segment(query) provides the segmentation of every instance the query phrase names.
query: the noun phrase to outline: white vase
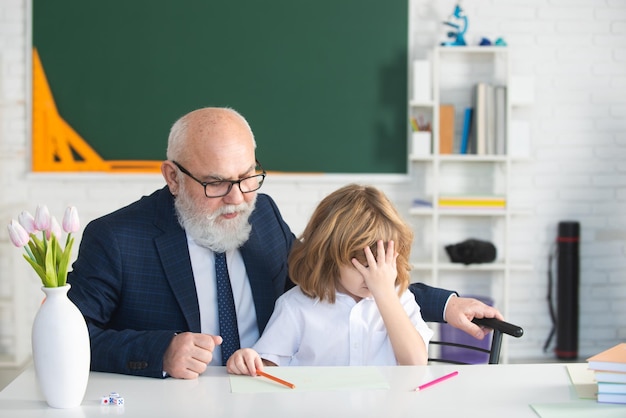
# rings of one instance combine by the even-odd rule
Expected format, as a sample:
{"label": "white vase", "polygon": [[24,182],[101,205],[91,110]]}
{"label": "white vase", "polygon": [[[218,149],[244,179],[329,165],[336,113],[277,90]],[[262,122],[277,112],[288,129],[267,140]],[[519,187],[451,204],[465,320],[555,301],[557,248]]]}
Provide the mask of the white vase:
{"label": "white vase", "polygon": [[88,381],[90,365],[90,343],[87,325],[80,311],[67,296],[70,285],[55,288],[41,287],[46,296],[35,317],[32,330],[32,351],[35,370],[39,387],[48,405],[55,408],[72,408],[80,405],[84,397]]}

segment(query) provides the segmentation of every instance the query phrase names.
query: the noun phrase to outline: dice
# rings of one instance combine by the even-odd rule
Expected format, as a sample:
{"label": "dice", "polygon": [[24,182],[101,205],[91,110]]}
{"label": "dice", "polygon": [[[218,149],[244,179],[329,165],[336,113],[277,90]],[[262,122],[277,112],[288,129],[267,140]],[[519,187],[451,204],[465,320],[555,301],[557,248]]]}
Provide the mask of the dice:
{"label": "dice", "polygon": [[123,406],[124,404],[124,398],[120,396],[117,392],[112,392],[107,396],[103,396],[101,399],[101,405],[110,405]]}

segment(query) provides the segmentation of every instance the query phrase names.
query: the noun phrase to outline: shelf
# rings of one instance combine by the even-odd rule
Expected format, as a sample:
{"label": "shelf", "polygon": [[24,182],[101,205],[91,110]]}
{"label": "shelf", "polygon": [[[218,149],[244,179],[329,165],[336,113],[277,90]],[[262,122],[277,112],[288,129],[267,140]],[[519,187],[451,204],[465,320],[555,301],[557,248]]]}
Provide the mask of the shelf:
{"label": "shelf", "polygon": [[435,158],[431,155],[416,155],[412,154],[410,155],[409,156],[409,160],[412,161],[420,161],[427,162],[435,160],[433,159]]}
{"label": "shelf", "polygon": [[454,209],[440,208],[436,210],[432,208],[411,208],[408,214],[415,216],[431,216],[436,213],[442,217],[454,217],[458,216],[467,217],[477,216],[482,217],[502,217],[506,215],[506,209]]}
{"label": "shelf", "polygon": [[409,209],[409,214],[413,216],[433,216],[436,212],[439,217],[471,217],[475,216],[486,217],[501,217],[506,216],[507,213],[513,216],[528,216],[532,214],[531,209],[458,209],[438,208],[436,211],[434,208],[424,207],[417,207]]}
{"label": "shelf", "polygon": [[468,209],[446,208],[439,208],[438,211],[439,216],[457,216],[470,217],[474,216],[487,217],[504,217],[507,213],[506,209],[487,209],[489,208],[481,209]]}
{"label": "shelf", "polygon": [[412,264],[413,270],[426,271],[436,268],[440,271],[504,271],[505,267],[505,263],[494,263],[472,264],[468,265],[457,263],[444,262],[435,264],[429,263],[419,262]]}
{"label": "shelf", "polygon": [[464,54],[470,53],[475,54],[487,54],[508,53],[507,47],[499,46],[454,46],[448,47],[440,46],[436,48],[439,52],[444,54],[447,53],[453,54],[457,53]]}
{"label": "shelf", "polygon": [[[522,169],[523,165],[513,163],[531,161],[526,154],[515,155],[516,148],[511,146],[511,121],[524,121],[528,110],[518,108],[509,95],[511,83],[509,48],[500,46],[478,47],[436,47],[427,55],[431,65],[432,100],[409,100],[409,117],[422,118],[431,123],[432,133],[431,153],[409,153],[408,160],[413,184],[411,200],[415,205],[408,210],[410,216],[414,217],[416,244],[415,260],[412,264],[413,280],[425,282],[433,286],[453,289],[462,294],[480,294],[498,301],[498,307],[506,318],[508,308],[511,275],[533,270],[532,264],[512,258],[512,236],[521,228],[516,224],[526,222],[525,217],[533,211],[519,206],[524,203],[513,199],[512,172]],[[504,124],[501,118],[484,126],[486,146],[477,147],[483,154],[459,154],[466,108],[476,108],[476,87],[480,83],[494,87],[484,94],[495,94],[496,85],[507,87],[504,101],[489,100],[489,111],[504,116]],[[496,260],[492,263],[472,264],[452,263],[445,252],[446,243],[461,242],[469,237],[492,242],[498,249]],[[497,202],[489,200],[480,207],[457,207],[453,203],[484,203],[470,200],[471,197],[490,196],[503,198]],[[452,105],[454,109],[453,119],[447,111],[442,117],[441,104]],[[468,196],[469,202],[439,199],[451,196]],[[476,131],[470,131],[470,139],[478,137]],[[454,153],[441,154],[439,150],[450,150]],[[409,144],[414,139],[409,131]],[[441,203],[451,205],[442,208]]]}
{"label": "shelf", "polygon": [[441,271],[469,271],[467,270],[476,271],[505,271],[505,265],[503,262],[489,263],[473,264],[467,265],[460,263],[454,263],[447,262],[443,263],[438,263],[437,268]]}
{"label": "shelf", "polygon": [[425,208],[420,207],[418,208],[412,208],[409,210],[409,214],[415,216],[432,216],[434,212],[434,208],[424,207]]}
{"label": "shelf", "polygon": [[433,162],[436,158],[440,163],[451,162],[486,163],[492,162],[495,163],[506,163],[507,161],[516,162],[530,162],[531,158],[528,156],[514,156],[492,155],[461,154],[441,154],[435,157],[434,155],[421,155],[409,154],[409,160],[413,162]]}
{"label": "shelf", "polygon": [[432,100],[426,101],[411,100],[409,103],[409,106],[415,108],[430,108],[434,107],[435,104]]}
{"label": "shelf", "polygon": [[465,154],[444,154],[438,156],[439,160],[443,163],[448,162],[470,162],[468,163],[477,162],[477,163],[484,162],[506,162],[508,159],[508,157],[504,155],[487,155]]}
{"label": "shelf", "polygon": [[487,155],[465,154],[440,154],[436,156],[434,155],[419,155],[411,154],[409,157],[410,161],[423,161],[425,162],[437,160],[443,163],[448,162],[457,162],[480,163],[504,163],[510,160],[529,160],[528,157],[513,158],[505,155]]}
{"label": "shelf", "polygon": [[531,264],[523,263],[515,263],[507,265],[503,262],[495,263],[472,264],[468,265],[457,263],[444,262],[435,264],[424,262],[415,262],[411,264],[414,271],[429,271],[435,268],[442,272],[449,271],[490,271],[503,272],[506,268],[517,271],[529,271],[533,270],[533,266]]}
{"label": "shelf", "polygon": [[522,263],[517,263],[507,264],[503,262],[492,263],[474,264],[466,265],[459,263],[452,263],[446,262],[437,264],[437,268],[441,271],[469,271],[467,270],[476,271],[503,271],[506,269],[510,269],[518,271],[528,271],[533,269],[532,264]]}

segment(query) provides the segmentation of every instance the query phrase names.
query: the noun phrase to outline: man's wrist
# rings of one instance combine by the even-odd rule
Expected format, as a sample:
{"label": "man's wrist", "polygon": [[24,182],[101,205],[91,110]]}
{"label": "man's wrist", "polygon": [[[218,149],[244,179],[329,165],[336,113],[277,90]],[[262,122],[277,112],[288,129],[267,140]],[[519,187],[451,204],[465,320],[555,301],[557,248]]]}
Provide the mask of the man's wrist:
{"label": "man's wrist", "polygon": [[450,301],[452,297],[458,297],[458,293],[454,292],[450,294],[444,306],[443,313],[443,321],[446,322],[447,322],[446,317],[447,308]]}
{"label": "man's wrist", "polygon": [[[170,377],[169,373],[163,370],[162,373],[162,377],[165,378]],[[176,336],[180,333],[178,332],[174,332],[173,335],[174,338]]]}

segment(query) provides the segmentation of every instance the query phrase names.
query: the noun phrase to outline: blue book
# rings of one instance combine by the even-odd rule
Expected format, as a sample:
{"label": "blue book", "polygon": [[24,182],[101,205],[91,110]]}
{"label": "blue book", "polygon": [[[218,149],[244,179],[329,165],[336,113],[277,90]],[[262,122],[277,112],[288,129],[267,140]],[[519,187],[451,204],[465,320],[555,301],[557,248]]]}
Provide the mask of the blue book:
{"label": "blue book", "polygon": [[460,154],[467,154],[468,152],[469,138],[471,130],[473,112],[473,108],[465,108],[465,110],[462,135],[461,139]]}

